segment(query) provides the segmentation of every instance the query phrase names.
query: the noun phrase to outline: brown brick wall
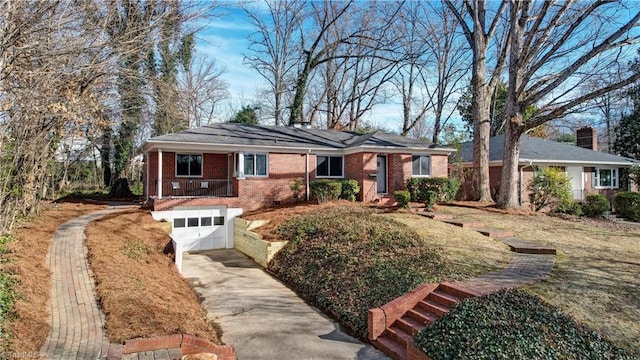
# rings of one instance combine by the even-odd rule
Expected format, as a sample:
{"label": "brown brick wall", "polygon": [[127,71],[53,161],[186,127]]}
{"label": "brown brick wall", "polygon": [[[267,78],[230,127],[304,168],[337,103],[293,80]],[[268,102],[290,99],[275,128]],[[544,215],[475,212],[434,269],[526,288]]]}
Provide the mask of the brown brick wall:
{"label": "brown brick wall", "polygon": [[388,157],[388,170],[389,194],[392,196],[395,191],[406,189],[406,181],[412,177],[412,155],[408,154],[390,154]]}
{"label": "brown brick wall", "polygon": [[[448,177],[448,156],[444,155],[431,155],[431,177]],[[409,168],[411,174],[411,167],[410,169]]]}
{"label": "brown brick wall", "polygon": [[[306,154],[270,153],[268,163],[268,178],[250,177],[239,180],[233,178],[234,193],[239,197],[227,198],[205,198],[163,199],[155,202],[154,206],[157,210],[180,206],[226,205],[232,207],[242,207],[246,212],[278,203],[293,201],[293,193],[290,188],[295,178],[305,179],[305,168]],[[410,154],[388,154],[388,195],[381,197],[376,192],[376,178],[369,175],[376,174],[377,153],[357,153],[344,156],[344,178],[357,180],[361,190],[357,200],[369,202],[378,201],[389,205],[394,203],[393,192],[406,187],[406,180],[411,177],[412,167]],[[204,155],[203,178],[227,178],[228,164],[234,165],[234,157],[228,158],[226,154],[208,154]],[[175,178],[175,153],[163,152],[163,179]],[[149,153],[150,175],[150,196],[158,195],[155,183],[157,179],[157,153]],[[441,176],[446,176],[447,156],[435,154],[432,158],[432,172]],[[316,155],[309,154],[309,181],[316,180]],[[303,183],[303,197],[305,187]]]}
{"label": "brown brick wall", "polygon": [[345,156],[345,178],[357,180],[360,186],[360,193],[357,200],[367,202],[376,200],[376,179],[370,175],[376,175],[377,165],[377,153],[357,153]]}

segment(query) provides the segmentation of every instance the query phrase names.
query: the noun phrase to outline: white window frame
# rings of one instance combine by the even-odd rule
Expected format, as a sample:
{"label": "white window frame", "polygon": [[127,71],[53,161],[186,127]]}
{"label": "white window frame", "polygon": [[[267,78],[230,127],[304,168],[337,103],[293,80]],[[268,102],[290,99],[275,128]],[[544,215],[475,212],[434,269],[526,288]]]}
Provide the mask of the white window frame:
{"label": "white window frame", "polygon": [[[425,177],[423,178],[431,177],[432,169],[432,156],[428,154],[412,154],[412,160],[411,164],[412,168],[412,177],[416,178]],[[414,157],[417,157],[428,157],[429,159],[429,174],[414,174],[413,171],[413,165]]]}
{"label": "white window frame", "polygon": [[[269,174],[269,153],[251,152],[245,152],[241,153],[236,153],[235,169],[235,173],[237,177],[242,174],[241,178],[268,178]],[[239,168],[238,169],[239,164],[238,157],[241,156],[243,157],[242,166],[245,166],[247,162],[247,156],[252,154],[254,158],[253,165],[254,174],[257,171],[255,158],[259,155],[265,156],[266,163],[265,168],[265,173],[264,175],[252,175],[244,173],[244,168],[241,172]]]}
{"label": "white window frame", "polygon": [[[618,189],[620,184],[619,183],[619,169],[617,168],[604,167],[600,168],[596,167],[593,173],[593,184],[594,189]],[[611,177],[612,184],[609,186],[600,186],[600,180],[601,178],[600,173],[602,170],[606,170],[611,171],[612,176]]]}
{"label": "white window frame", "polygon": [[[204,154],[202,153],[175,153],[175,175],[176,177],[187,178],[203,178],[204,166]],[[189,165],[189,174],[187,175],[179,175],[178,172],[178,156],[200,156],[202,160],[200,166],[200,175],[190,175],[191,169]]]}
{"label": "white window frame", "polygon": [[[316,178],[331,178],[340,179],[344,178],[345,165],[344,156],[339,155],[335,155],[317,154],[316,157],[316,163],[315,172]],[[330,164],[331,162],[330,158],[339,158],[341,159],[342,167],[341,165],[342,170],[340,175],[339,176],[325,175],[319,175],[318,172],[318,158],[320,157],[327,157],[328,162],[329,161],[327,169],[328,170],[328,174],[331,174]]]}

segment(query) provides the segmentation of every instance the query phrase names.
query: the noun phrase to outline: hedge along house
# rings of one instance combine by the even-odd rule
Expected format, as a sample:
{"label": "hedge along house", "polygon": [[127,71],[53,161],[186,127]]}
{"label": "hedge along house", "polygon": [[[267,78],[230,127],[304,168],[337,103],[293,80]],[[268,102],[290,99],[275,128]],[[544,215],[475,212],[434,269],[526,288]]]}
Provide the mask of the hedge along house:
{"label": "hedge along house", "polygon": [[[589,126],[577,130],[577,145],[569,144],[523,135],[521,139],[521,144],[518,165],[519,173],[520,205],[529,204],[527,185],[541,167],[555,167],[565,172],[571,179],[572,192],[574,200],[583,201],[588,194],[597,193],[603,194],[611,201],[616,192],[631,190],[632,185],[628,177],[628,169],[634,164],[640,161],[628,158],[597,151],[597,131]],[[497,136],[490,139],[490,152],[489,156],[490,176],[490,186],[493,194],[498,194],[502,172],[502,163],[504,143],[504,136]],[[472,164],[473,146],[472,142],[462,143],[461,153],[462,167],[471,168]],[[472,189],[471,177],[466,175],[463,187],[465,194],[470,194]],[[451,164],[451,169],[459,165]]]}
{"label": "hedge along house", "polygon": [[301,197],[308,200],[310,196],[309,183],[317,179],[354,179],[360,186],[359,201],[394,204],[393,191],[406,188],[406,180],[412,177],[447,177],[448,156],[454,149],[441,147],[397,135],[380,132],[366,134],[295,127],[281,127],[240,124],[213,124],[200,128],[152,138],[142,145],[145,156],[145,197],[153,203],[155,219],[165,219],[173,223],[172,237],[176,243],[176,260],[178,264],[178,247],[184,250],[198,250],[233,247],[233,218],[244,212],[295,201],[297,196],[291,187],[296,182],[300,184]]}

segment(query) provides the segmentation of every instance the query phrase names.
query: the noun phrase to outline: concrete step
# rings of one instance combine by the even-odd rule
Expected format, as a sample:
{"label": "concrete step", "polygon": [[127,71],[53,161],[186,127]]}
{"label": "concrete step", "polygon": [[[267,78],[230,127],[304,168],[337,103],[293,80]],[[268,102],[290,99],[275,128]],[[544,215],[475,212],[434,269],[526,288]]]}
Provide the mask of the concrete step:
{"label": "concrete step", "polygon": [[406,360],[407,358],[406,347],[402,345],[395,341],[392,337],[387,335],[379,338],[373,342],[375,347],[379,349],[394,360]]}
{"label": "concrete step", "polygon": [[443,222],[464,228],[480,228],[484,227],[484,223],[476,221],[460,220],[444,220]]}

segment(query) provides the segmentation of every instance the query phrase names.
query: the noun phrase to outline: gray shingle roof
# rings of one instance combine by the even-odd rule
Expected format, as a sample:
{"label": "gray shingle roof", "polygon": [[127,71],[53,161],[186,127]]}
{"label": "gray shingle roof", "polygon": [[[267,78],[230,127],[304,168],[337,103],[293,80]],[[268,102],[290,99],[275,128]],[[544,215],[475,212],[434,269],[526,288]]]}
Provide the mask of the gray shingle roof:
{"label": "gray shingle roof", "polygon": [[417,140],[393,134],[378,132],[367,134],[361,134],[350,132],[281,126],[273,126],[241,124],[218,123],[195,129],[191,129],[176,133],[159,136],[149,139],[145,145],[167,143],[219,144],[224,145],[249,146],[276,146],[282,148],[308,148],[334,150],[345,149],[353,147],[380,147],[415,148],[451,150],[447,148],[440,147]]}
{"label": "gray shingle roof", "polygon": [[[571,145],[550,140],[523,135],[521,139],[520,161],[571,163],[598,164],[603,164],[630,165],[638,162],[637,160],[579,147],[575,145]],[[504,135],[490,138],[490,161],[501,161],[503,157]],[[473,145],[472,142],[466,142],[462,144],[461,155],[464,162],[472,162]]]}

